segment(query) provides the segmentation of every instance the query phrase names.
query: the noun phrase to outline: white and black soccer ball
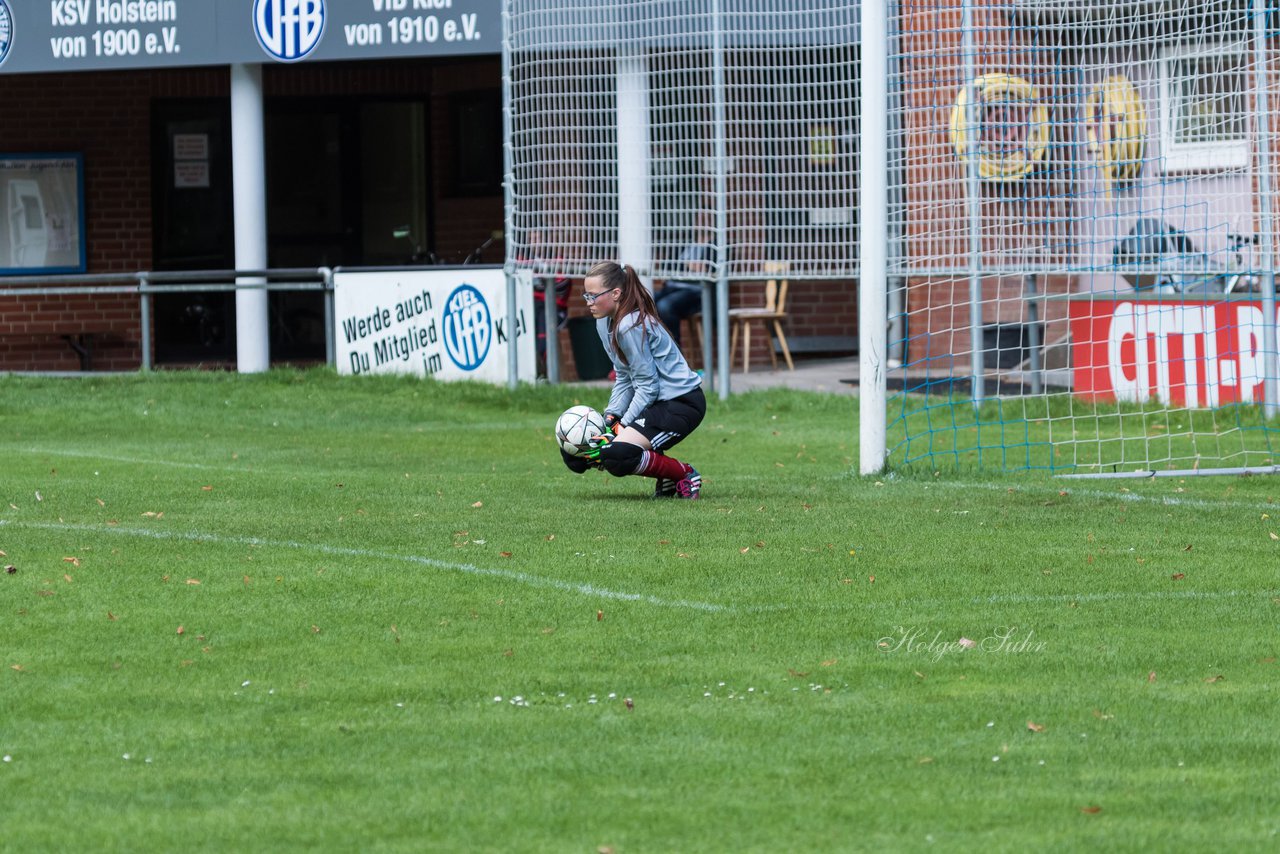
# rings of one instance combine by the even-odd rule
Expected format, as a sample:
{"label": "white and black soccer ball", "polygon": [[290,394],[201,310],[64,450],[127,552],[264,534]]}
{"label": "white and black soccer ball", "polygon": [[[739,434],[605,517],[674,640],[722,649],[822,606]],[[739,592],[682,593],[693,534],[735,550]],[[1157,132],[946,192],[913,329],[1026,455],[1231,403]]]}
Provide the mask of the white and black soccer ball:
{"label": "white and black soccer ball", "polygon": [[576,405],[569,408],[558,418],[555,429],[555,436],[561,448],[569,455],[578,456],[599,446],[599,442],[594,438],[606,434],[605,420],[600,413],[588,405]]}

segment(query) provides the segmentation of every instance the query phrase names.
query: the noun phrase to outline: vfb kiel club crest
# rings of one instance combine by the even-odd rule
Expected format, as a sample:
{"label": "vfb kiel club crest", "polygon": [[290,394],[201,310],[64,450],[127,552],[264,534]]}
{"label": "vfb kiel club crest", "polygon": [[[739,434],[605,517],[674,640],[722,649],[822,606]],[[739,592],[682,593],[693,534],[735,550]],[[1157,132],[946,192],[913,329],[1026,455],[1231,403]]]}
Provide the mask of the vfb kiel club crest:
{"label": "vfb kiel club crest", "polygon": [[12,15],[8,0],[0,0],[0,64],[3,64],[8,56],[13,36],[13,24]]}
{"label": "vfb kiel club crest", "polygon": [[305,58],[319,43],[322,37],[326,18],[325,0],[255,0],[253,10],[253,23],[257,39],[265,51],[280,61],[293,62]]}

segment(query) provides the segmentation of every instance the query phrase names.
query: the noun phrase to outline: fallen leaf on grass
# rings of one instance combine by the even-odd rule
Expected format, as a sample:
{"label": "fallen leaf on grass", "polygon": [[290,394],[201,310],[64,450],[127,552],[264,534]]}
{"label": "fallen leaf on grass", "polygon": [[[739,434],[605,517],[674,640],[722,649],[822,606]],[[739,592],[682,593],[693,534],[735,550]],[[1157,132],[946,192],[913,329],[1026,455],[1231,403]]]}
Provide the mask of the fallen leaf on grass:
{"label": "fallen leaf on grass", "polygon": [[27,672],[24,667],[20,664],[11,665],[11,669],[18,672]]}
{"label": "fallen leaf on grass", "polygon": [[1157,676],[1156,671],[1150,671],[1147,680],[1149,684],[1156,682]]}
{"label": "fallen leaf on grass", "polygon": [[202,583],[198,579],[190,578],[184,582],[188,585],[199,585]]}
{"label": "fallen leaf on grass", "polygon": [[473,508],[479,508],[483,507],[483,502],[481,501],[477,501],[470,506]]}
{"label": "fallen leaf on grass", "polygon": [[1176,581],[1182,580],[1186,578],[1185,573],[1178,572],[1172,575],[1171,578]]}
{"label": "fallen leaf on grass", "polygon": [[80,566],[80,561],[77,557],[71,556],[73,557],[63,557],[63,562],[71,563],[73,566],[78,567]]}
{"label": "fallen leaf on grass", "polygon": [[1273,532],[1269,532],[1269,535],[1270,539],[1275,540],[1280,540],[1280,536]]}
{"label": "fallen leaf on grass", "polygon": [[176,634],[179,635],[185,635],[185,630],[184,626],[180,625],[177,627]]}
{"label": "fallen leaf on grass", "polygon": [[820,666],[825,667],[830,667],[838,663],[838,659],[830,659],[828,660],[822,661]]}
{"label": "fallen leaf on grass", "polygon": [[933,762],[934,758],[930,756],[921,757],[917,760],[917,764],[929,764]]}
{"label": "fallen leaf on grass", "polygon": [[116,621],[118,618],[112,612],[108,611],[107,614],[107,618],[111,621]]}
{"label": "fallen leaf on grass", "polygon": [[1099,806],[1094,806],[1090,805],[1092,806],[1081,807],[1079,812],[1086,814],[1099,814],[1103,809]]}
{"label": "fallen leaf on grass", "polygon": [[210,492],[215,488],[211,485],[206,485],[201,487],[201,491]]}
{"label": "fallen leaf on grass", "polygon": [[504,558],[508,558],[512,557],[513,553],[508,551],[500,552],[500,556]]}
{"label": "fallen leaf on grass", "polygon": [[1093,709],[1092,713],[1095,718],[1102,720],[1109,720],[1114,719],[1115,716],[1111,714],[1107,714],[1097,709]]}
{"label": "fallen leaf on grass", "polygon": [[965,637],[962,637],[956,642],[962,647],[966,649],[971,649],[977,646],[976,642]]}
{"label": "fallen leaf on grass", "polygon": [[1220,674],[1210,677],[1206,678],[1204,681],[1211,684],[1224,680],[1225,677]]}
{"label": "fallen leaf on grass", "polygon": [[598,610],[596,613],[596,617],[597,621],[602,621],[604,616],[602,610]]}
{"label": "fallen leaf on grass", "polygon": [[69,584],[74,582],[73,581],[72,577],[68,574],[64,574],[63,577],[65,582]]}
{"label": "fallen leaf on grass", "polygon": [[105,503],[102,499],[98,498],[95,498],[95,500],[99,505],[101,507],[105,507]]}
{"label": "fallen leaf on grass", "polygon": [[164,514],[163,511],[159,512],[148,511],[141,514],[143,517],[159,519],[162,518]]}
{"label": "fallen leaf on grass", "polygon": [[1036,733],[1040,733],[1044,731],[1045,727],[1044,725],[1038,724],[1028,719],[1027,724],[1027,729],[1032,732]]}

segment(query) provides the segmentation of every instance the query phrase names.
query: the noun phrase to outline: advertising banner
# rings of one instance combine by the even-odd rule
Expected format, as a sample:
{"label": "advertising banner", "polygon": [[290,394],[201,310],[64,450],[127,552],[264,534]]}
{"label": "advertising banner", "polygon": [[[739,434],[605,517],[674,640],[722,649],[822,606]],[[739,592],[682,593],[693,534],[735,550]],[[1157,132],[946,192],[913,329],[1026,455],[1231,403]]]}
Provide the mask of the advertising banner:
{"label": "advertising banner", "polygon": [[1211,409],[1225,404],[1260,402],[1263,397],[1263,328],[1265,321],[1260,303],[1254,301],[1192,300],[1172,302],[1093,299],[1071,301],[1069,310],[1074,394],[1083,398],[1103,402],[1144,402],[1155,399],[1169,405]]}
{"label": "advertising banner", "polygon": [[434,270],[334,272],[336,362],[340,374],[401,373],[446,380],[472,379],[498,383],[508,382],[508,347],[517,346],[519,381],[535,381],[535,340],[529,332],[533,309],[532,289],[517,288],[517,328],[509,329],[506,277],[500,268],[469,267]]}
{"label": "advertising banner", "polygon": [[260,63],[283,63],[453,55],[498,54],[501,50],[501,0],[20,0],[0,0],[0,74]]}

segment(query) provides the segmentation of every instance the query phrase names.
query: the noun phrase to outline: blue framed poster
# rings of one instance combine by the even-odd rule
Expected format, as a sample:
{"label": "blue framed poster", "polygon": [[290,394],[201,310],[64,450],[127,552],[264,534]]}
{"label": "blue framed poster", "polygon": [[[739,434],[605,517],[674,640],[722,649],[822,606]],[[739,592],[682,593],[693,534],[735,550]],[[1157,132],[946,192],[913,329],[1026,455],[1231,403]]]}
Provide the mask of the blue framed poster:
{"label": "blue framed poster", "polygon": [[48,154],[0,154],[0,275],[36,275],[46,273],[78,273],[86,270],[86,249],[85,245],[83,155],[76,153],[52,153]]}

